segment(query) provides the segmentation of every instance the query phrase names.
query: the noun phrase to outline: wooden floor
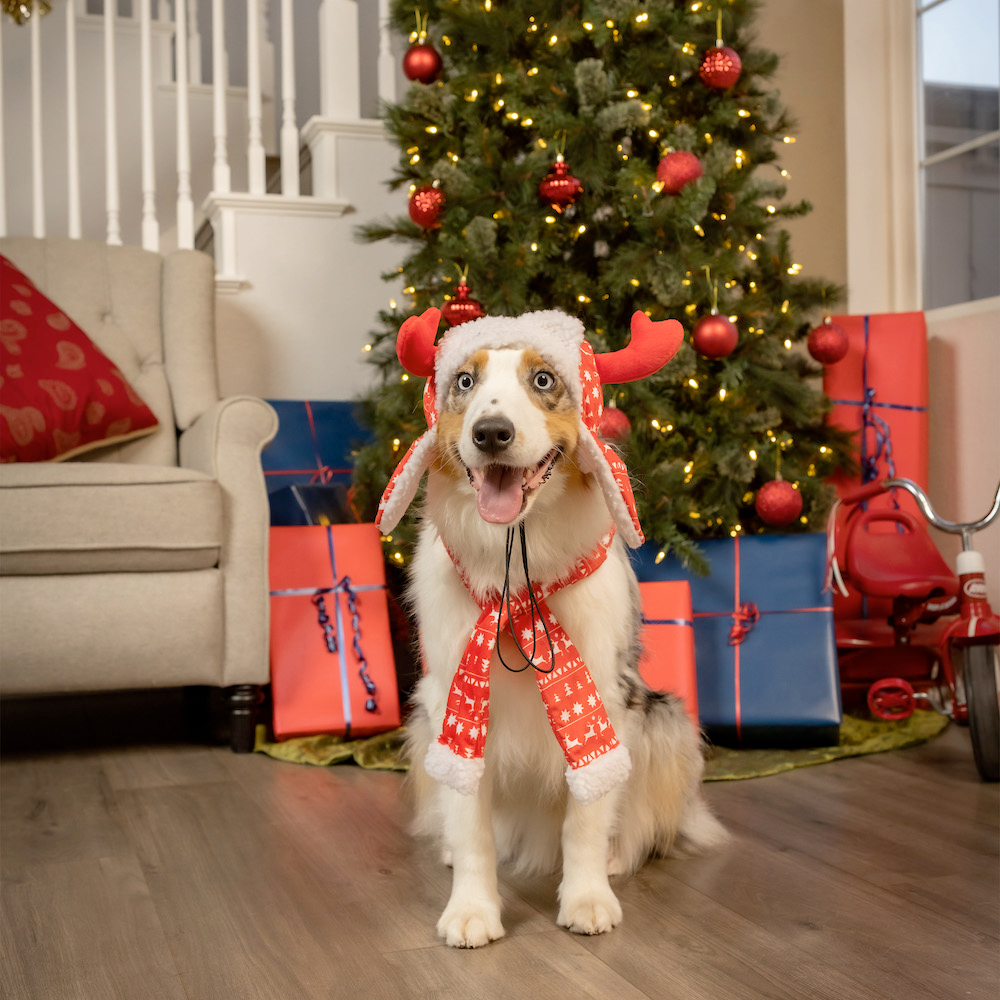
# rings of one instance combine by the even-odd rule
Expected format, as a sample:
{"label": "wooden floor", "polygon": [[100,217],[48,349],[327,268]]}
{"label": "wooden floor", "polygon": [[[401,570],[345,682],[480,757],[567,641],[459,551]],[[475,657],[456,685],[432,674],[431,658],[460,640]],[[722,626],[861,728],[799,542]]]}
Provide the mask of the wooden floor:
{"label": "wooden floor", "polygon": [[434,938],[434,925],[448,895],[449,877],[427,846],[409,838],[402,776],[344,767],[321,769],[281,763],[259,755],[234,756],[225,749],[177,744],[68,752],[7,754],[2,761],[2,936],[0,940],[0,997],[46,1000],[283,1000],[391,998],[677,1000],[997,998],[998,994],[998,788],[977,782],[965,731],[952,727],[932,744],[906,751],[830,764],[763,779],[706,785],[709,799],[734,834],[732,846],[718,856],[692,861],[658,861],[617,886],[626,922],[610,935],[583,939],[556,928],[555,879],[502,881],[507,938],[475,952],[450,951]]}

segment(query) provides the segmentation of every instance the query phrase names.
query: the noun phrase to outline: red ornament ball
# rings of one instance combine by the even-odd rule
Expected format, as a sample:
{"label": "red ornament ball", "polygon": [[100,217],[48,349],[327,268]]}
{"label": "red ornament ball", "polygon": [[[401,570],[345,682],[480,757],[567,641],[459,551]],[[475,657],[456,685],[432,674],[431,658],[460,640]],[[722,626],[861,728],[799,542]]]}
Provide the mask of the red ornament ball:
{"label": "red ornament ball", "polygon": [[604,409],[599,424],[599,434],[601,438],[611,441],[623,441],[630,435],[632,428],[631,421],[625,412],[617,407],[609,406]]}
{"label": "red ornament ball", "polygon": [[485,310],[480,302],[469,297],[469,287],[463,279],[457,287],[455,297],[444,303],[441,310],[442,316],[449,326],[453,327],[485,316]]}
{"label": "red ornament ball", "polygon": [[426,84],[434,82],[440,74],[443,66],[441,55],[429,44],[424,42],[411,46],[404,55],[402,64],[404,72],[408,79]]}
{"label": "red ornament ball", "polygon": [[786,527],[797,519],[801,513],[803,504],[802,496],[794,485],[784,480],[778,479],[766,483],[758,490],[754,505],[756,512],[763,522],[772,527]]}
{"label": "red ornament ball", "polygon": [[847,335],[844,329],[827,318],[822,324],[811,330],[808,336],[807,344],[810,355],[817,361],[825,365],[833,364],[841,360],[849,350],[849,343]]}
{"label": "red ornament ball", "polygon": [[693,153],[681,150],[667,153],[660,161],[657,168],[657,179],[662,183],[664,192],[673,195],[677,194],[689,183],[701,177],[703,173],[702,165],[698,159]]}
{"label": "red ornament ball", "polygon": [[583,186],[580,180],[569,173],[569,169],[561,154],[554,163],[552,171],[539,183],[539,196],[555,211],[560,212],[566,207],[575,203],[577,196],[583,192]]}
{"label": "red ornament ball", "polygon": [[438,219],[446,201],[444,194],[439,188],[432,185],[427,185],[417,189],[411,196],[409,202],[409,215],[414,222],[426,229],[439,227]]}
{"label": "red ornament ball", "polygon": [[735,84],[741,73],[742,65],[740,57],[733,49],[726,46],[718,45],[704,52],[699,69],[699,76],[705,85],[714,89],[724,90]]}
{"label": "red ornament ball", "polygon": [[693,330],[693,345],[698,352],[709,358],[720,358],[729,355],[737,345],[739,337],[737,327],[726,317],[714,312],[698,320]]}

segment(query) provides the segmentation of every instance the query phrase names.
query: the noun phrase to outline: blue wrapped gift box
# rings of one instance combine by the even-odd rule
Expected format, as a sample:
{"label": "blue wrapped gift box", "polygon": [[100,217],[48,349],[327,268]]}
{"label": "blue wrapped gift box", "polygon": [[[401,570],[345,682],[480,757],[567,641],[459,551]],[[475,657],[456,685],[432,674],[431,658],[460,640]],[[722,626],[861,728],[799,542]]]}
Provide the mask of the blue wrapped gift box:
{"label": "blue wrapped gift box", "polygon": [[[342,503],[342,494],[351,484],[353,461],[351,452],[356,447],[371,440],[371,431],[357,422],[357,403],[346,401],[269,400],[279,417],[279,431],[262,453],[262,463],[269,496],[272,526],[291,526],[321,523],[315,516],[310,517],[309,510],[318,504],[320,508]],[[331,491],[330,498],[323,499],[323,490],[301,490],[293,492],[295,486],[309,487],[340,486],[340,491]]]}
{"label": "blue wrapped gift box", "polygon": [[722,745],[788,747],[823,746],[838,744],[841,709],[831,597],[825,587],[826,539],[824,534],[745,536],[699,542],[712,568],[708,577],[695,576],[671,556],[656,563],[657,547],[647,543],[632,554],[639,581],[687,580],[691,588],[695,639],[698,708],[702,725],[710,739]]}

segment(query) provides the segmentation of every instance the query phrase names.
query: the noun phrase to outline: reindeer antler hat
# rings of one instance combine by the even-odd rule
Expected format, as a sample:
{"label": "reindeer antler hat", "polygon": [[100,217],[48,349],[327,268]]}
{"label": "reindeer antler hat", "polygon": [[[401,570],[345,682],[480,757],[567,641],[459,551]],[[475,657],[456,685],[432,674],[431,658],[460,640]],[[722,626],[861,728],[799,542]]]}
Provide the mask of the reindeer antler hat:
{"label": "reindeer antler hat", "polygon": [[406,371],[427,378],[422,402],[429,429],[415,441],[397,467],[380,502],[376,523],[385,534],[393,530],[411,503],[423,475],[432,459],[437,437],[436,420],[451,381],[461,364],[476,350],[494,348],[533,348],[553,365],[574,396],[580,412],[579,450],[585,471],[596,475],[617,530],[631,547],[641,545],[643,537],[625,464],[612,448],[600,440],[597,433],[603,408],[602,383],[634,382],[657,372],[677,351],[683,338],[682,326],[675,320],[653,322],[642,312],[635,312],[631,321],[631,341],[622,351],[595,355],[580,320],[554,310],[528,313],[517,317],[486,317],[451,328],[436,346],[435,342],[441,311],[431,307],[421,315],[405,320],[397,338],[397,354]]}

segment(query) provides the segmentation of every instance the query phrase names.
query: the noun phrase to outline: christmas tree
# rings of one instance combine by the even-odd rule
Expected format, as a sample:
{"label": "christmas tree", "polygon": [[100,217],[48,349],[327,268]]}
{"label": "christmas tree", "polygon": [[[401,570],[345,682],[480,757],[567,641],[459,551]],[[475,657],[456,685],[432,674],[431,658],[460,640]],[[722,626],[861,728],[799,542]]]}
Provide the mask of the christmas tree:
{"label": "christmas tree", "polygon": [[[615,350],[627,343],[630,315],[639,308],[655,320],[677,317],[689,332],[679,354],[659,374],[640,383],[606,387],[606,434],[626,453],[646,538],[698,566],[697,538],[773,530],[821,531],[831,494],[823,479],[847,458],[846,441],[823,424],[827,403],[816,378],[821,370],[799,347],[839,290],[799,272],[781,220],[809,211],[808,203],[785,204],[780,152],[793,136],[778,95],[766,86],[777,59],[751,42],[752,2],[675,0],[447,0],[396,0],[391,10],[396,28],[412,31],[403,67],[414,81],[400,104],[385,108],[386,123],[401,152],[392,187],[400,191],[400,218],[363,228],[362,238],[404,240],[410,251],[401,268],[405,300],[383,313],[369,349],[380,380],[365,402],[376,440],[357,455],[356,498],[365,515],[373,518],[382,488],[410,442],[424,430],[419,381],[405,374],[394,356],[396,333],[403,319],[436,304],[460,322],[479,314],[516,315],[528,310],[558,308],[582,319],[596,351]],[[413,532],[403,524],[388,546],[392,559],[405,562]]]}

